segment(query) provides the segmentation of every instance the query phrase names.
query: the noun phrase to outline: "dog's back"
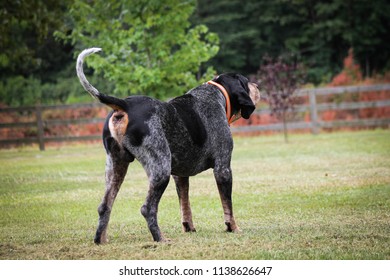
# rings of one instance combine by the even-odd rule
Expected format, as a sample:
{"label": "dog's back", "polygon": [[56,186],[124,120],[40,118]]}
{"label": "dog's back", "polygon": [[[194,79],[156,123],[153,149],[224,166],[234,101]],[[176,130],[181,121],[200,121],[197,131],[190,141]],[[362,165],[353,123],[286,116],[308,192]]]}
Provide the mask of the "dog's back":
{"label": "dog's back", "polygon": [[225,121],[223,111],[224,110],[216,100],[219,95],[210,96],[210,92],[204,93],[205,89],[211,87],[208,85],[201,85],[185,95],[175,98],[166,103],[145,96],[134,96],[124,99],[126,106],[125,115],[128,119],[125,130],[115,129],[119,124],[120,120],[114,115],[124,116],[115,112],[111,113],[107,118],[103,134],[105,139],[114,138],[123,145],[130,154],[142,161],[142,156],[145,145],[152,150],[162,148],[159,142],[165,142],[169,148],[172,174],[182,176],[193,176],[207,169],[214,167],[216,156],[220,157],[222,153],[230,153],[233,147],[230,131],[224,123]]}

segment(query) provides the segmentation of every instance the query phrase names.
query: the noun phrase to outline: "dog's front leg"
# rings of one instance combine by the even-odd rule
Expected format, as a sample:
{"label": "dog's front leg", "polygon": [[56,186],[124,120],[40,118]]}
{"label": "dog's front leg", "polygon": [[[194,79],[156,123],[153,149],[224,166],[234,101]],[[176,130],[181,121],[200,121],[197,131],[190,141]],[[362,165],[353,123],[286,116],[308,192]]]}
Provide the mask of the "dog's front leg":
{"label": "dog's front leg", "polygon": [[196,232],[196,230],[193,224],[192,218],[192,214],[190,205],[189,196],[189,177],[182,177],[176,176],[174,175],[173,177],[175,181],[177,193],[178,194],[181,212],[182,225],[184,233],[185,232]]}
{"label": "dog's front leg", "polygon": [[218,188],[221,200],[224,213],[224,217],[228,232],[241,232],[235,221],[233,213],[232,200],[232,173],[230,167],[214,167],[214,174]]}
{"label": "dog's front leg", "polygon": [[107,234],[107,228],[109,221],[112,208],[116,197],[118,192],[127,172],[129,162],[120,160],[112,155],[108,153],[106,163],[106,189],[105,194],[101,203],[98,209],[99,217],[99,222],[94,241],[97,244],[108,243]]}

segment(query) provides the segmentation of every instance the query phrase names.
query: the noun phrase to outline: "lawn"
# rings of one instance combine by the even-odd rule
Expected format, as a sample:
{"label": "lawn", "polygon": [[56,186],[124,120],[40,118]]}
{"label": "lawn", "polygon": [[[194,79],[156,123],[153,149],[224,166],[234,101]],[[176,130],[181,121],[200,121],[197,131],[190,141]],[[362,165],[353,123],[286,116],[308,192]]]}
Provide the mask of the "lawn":
{"label": "lawn", "polygon": [[233,200],[236,219],[243,233],[233,234],[224,232],[222,208],[211,170],[190,179],[190,196],[197,233],[182,233],[178,200],[172,179],[160,203],[159,224],[166,237],[170,238],[170,242],[161,244],[153,242],[140,211],[147,189],[147,179],[141,166],[136,162],[131,165],[114,207],[108,233],[111,243],[97,247],[93,242],[97,218],[97,208],[104,192],[104,177],[105,155],[102,144],[70,145],[49,148],[44,152],[39,152],[36,146],[0,151],[0,259],[350,259],[390,259],[390,130],[370,131],[328,133],[315,136],[308,134],[290,135],[290,144],[285,144],[281,135],[242,138],[236,137],[232,165],[234,177]]}

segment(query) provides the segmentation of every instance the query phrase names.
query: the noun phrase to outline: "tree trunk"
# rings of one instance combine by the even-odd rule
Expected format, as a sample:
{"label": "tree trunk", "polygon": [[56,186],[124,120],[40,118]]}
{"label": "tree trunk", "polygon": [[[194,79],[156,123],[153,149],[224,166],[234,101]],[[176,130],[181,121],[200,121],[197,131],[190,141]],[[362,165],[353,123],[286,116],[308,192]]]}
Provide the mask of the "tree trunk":
{"label": "tree trunk", "polygon": [[284,110],[283,115],[283,123],[284,137],[285,143],[288,143],[288,139],[287,124],[286,112]]}

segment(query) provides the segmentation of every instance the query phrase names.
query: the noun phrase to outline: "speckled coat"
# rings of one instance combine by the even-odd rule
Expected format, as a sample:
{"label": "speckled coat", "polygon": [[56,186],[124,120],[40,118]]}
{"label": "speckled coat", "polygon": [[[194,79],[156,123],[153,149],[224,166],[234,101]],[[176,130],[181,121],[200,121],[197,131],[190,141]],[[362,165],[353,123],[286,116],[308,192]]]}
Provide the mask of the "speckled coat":
{"label": "speckled coat", "polygon": [[[98,209],[99,215],[99,222],[95,238],[97,244],[107,242],[107,228],[113,203],[126,174],[129,163],[136,159],[141,163],[147,174],[149,181],[149,189],[145,202],[141,208],[141,212],[147,221],[148,227],[155,241],[164,241],[165,239],[160,230],[157,220],[158,205],[162,195],[168,184],[171,174],[175,181],[180,203],[183,231],[195,231],[188,195],[189,183],[189,176],[193,176],[212,167],[221,198],[227,231],[233,232],[240,231],[233,216],[232,201],[232,173],[230,165],[233,146],[233,142],[226,114],[226,99],[219,88],[211,84],[203,84],[168,102],[163,102],[146,96],[132,96],[125,99],[121,99],[101,93],[90,84],[85,77],[82,68],[84,57],[100,50],[95,48],[85,50],[79,55],[76,68],[81,84],[92,96],[113,109],[107,117],[103,132],[103,141],[107,153],[106,170],[106,192]],[[240,74],[223,74],[212,80],[225,88],[230,100],[232,114],[240,115],[248,119],[261,97],[257,87]]]}

